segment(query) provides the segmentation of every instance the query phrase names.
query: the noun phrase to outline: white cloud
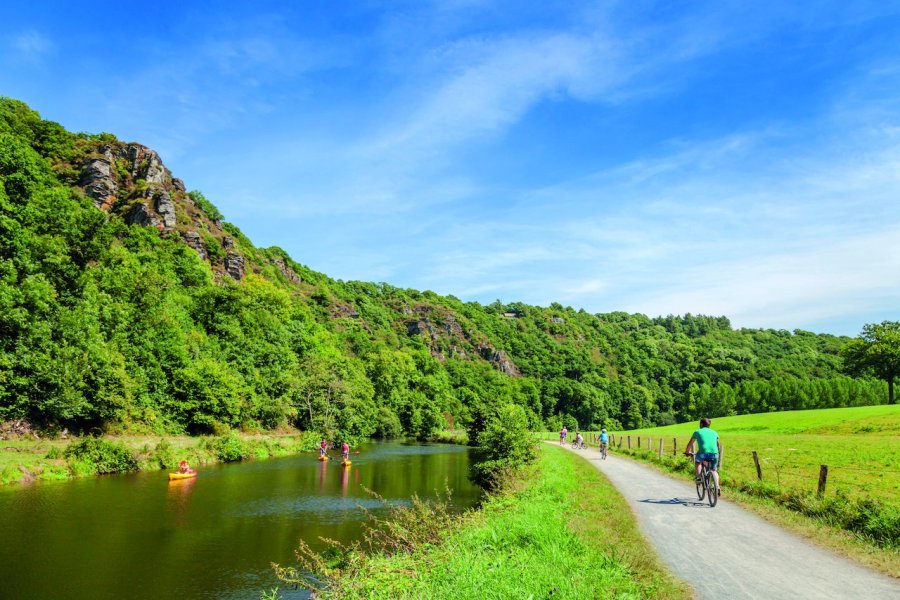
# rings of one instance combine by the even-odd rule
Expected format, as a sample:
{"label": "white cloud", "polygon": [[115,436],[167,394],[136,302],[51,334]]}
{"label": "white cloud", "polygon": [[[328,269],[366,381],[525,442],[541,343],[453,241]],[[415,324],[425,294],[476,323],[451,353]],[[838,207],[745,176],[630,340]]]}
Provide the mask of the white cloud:
{"label": "white cloud", "polygon": [[14,59],[23,63],[32,64],[40,63],[45,57],[51,54],[55,51],[55,45],[51,39],[37,31],[33,30],[26,30],[11,37],[8,43],[11,50],[12,50]]}

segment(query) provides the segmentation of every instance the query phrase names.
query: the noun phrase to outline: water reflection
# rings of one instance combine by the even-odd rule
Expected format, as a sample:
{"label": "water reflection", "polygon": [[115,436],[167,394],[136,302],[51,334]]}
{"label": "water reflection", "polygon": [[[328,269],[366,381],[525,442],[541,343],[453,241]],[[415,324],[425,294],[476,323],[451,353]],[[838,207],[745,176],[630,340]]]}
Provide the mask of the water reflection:
{"label": "water reflection", "polygon": [[347,496],[350,469],[351,470],[353,466],[342,466],[341,469],[342,473],[341,478],[341,488],[342,496]]}
{"label": "water reflection", "polygon": [[174,516],[174,524],[179,527],[184,525],[187,513],[190,496],[196,482],[198,478],[188,478],[190,479],[170,480],[168,483],[168,493],[167,498],[170,509]]}
{"label": "water reflection", "polygon": [[328,461],[319,461],[319,488],[320,492],[324,492],[325,488],[327,472],[327,465]]}

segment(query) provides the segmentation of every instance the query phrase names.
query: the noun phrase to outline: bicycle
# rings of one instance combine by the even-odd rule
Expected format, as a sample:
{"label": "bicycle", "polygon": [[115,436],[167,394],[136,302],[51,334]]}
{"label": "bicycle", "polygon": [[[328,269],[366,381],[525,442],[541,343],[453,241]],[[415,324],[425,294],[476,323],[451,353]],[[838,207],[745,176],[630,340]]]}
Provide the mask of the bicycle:
{"label": "bicycle", "polygon": [[[700,479],[695,481],[698,498],[701,502],[706,497],[710,507],[715,507],[718,500],[718,493],[713,476],[712,471],[707,460],[701,461],[701,470]],[[693,461],[695,453],[686,453]]]}
{"label": "bicycle", "polygon": [[606,460],[608,452],[608,443],[602,443],[601,441],[600,448],[601,454],[601,458],[602,460]]}
{"label": "bicycle", "polygon": [[571,445],[572,450],[573,449],[586,449],[586,445],[584,441],[579,442],[577,441],[573,441]]}

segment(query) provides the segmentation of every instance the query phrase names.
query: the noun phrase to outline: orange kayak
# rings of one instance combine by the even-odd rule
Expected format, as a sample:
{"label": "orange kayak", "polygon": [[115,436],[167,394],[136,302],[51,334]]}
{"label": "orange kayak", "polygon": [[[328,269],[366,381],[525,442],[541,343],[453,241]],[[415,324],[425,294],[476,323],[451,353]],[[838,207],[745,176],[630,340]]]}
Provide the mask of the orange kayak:
{"label": "orange kayak", "polygon": [[197,477],[197,471],[186,473],[169,473],[168,477],[170,481],[177,480],[187,479]]}

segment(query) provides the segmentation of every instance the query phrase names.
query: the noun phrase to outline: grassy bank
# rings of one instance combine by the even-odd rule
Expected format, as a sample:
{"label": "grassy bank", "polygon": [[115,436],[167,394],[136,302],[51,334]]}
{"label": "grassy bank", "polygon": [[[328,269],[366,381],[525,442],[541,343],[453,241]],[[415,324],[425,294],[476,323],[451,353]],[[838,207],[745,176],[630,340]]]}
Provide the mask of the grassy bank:
{"label": "grassy bank", "polygon": [[[193,467],[215,463],[282,456],[315,449],[316,441],[310,434],[254,435],[233,433],[223,436],[193,437],[182,436],[177,437],[120,436],[100,438],[100,444],[86,442],[95,438],[68,439],[24,439],[0,441],[0,483],[4,484],[42,480],[55,480],[89,476],[107,472],[168,469],[175,468],[180,460],[187,460]],[[107,470],[114,464],[115,471]]]}
{"label": "grassy bank", "polygon": [[405,551],[343,557],[341,571],[333,570],[327,574],[337,577],[325,594],[343,598],[538,598],[559,597],[606,598],[690,598],[689,589],[665,571],[638,530],[635,520],[622,497],[589,463],[557,448],[542,447],[539,461],[525,480],[517,481],[500,494],[487,501],[483,508],[456,519],[441,521],[442,533]]}

